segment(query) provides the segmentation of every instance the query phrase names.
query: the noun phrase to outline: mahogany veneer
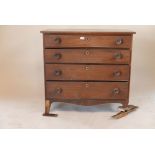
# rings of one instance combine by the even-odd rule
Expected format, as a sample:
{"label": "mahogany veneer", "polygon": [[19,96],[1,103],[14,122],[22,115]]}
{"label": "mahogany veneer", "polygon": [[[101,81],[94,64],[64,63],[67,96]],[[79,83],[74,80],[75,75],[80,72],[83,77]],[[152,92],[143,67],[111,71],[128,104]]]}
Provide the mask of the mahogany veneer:
{"label": "mahogany veneer", "polygon": [[94,105],[100,103],[121,103],[125,107],[127,107],[129,102],[130,73],[131,69],[131,64],[132,42],[134,32],[126,31],[115,31],[93,30],[48,30],[46,31],[41,31],[43,34],[44,62],[45,78],[45,114],[49,114],[51,103],[55,101],[68,102],[85,105]]}

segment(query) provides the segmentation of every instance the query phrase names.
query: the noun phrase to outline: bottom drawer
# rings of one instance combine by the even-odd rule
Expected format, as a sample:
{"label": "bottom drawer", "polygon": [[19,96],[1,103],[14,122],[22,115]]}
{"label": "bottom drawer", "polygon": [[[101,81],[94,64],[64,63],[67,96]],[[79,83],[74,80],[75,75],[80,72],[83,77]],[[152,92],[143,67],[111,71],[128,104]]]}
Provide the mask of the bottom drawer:
{"label": "bottom drawer", "polygon": [[46,82],[46,99],[87,99],[126,99],[128,96],[128,82]]}

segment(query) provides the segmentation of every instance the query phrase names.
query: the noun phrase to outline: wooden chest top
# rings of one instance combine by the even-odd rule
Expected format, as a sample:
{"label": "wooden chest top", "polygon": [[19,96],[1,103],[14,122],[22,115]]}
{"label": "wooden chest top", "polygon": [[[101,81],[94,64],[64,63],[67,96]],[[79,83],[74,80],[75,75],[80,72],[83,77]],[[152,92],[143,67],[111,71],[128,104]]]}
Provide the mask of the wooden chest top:
{"label": "wooden chest top", "polygon": [[119,29],[121,30],[115,29],[117,30],[105,29],[46,29],[48,30],[41,31],[41,33],[46,34],[87,34],[91,35],[89,34],[96,35],[131,35],[136,33],[136,32],[128,30],[123,30]]}

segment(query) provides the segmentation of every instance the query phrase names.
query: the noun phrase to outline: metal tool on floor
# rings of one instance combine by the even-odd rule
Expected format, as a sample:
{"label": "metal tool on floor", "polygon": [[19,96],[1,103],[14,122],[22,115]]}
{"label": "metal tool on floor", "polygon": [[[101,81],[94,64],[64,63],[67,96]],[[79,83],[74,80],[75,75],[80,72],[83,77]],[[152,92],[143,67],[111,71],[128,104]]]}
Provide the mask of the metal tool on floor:
{"label": "metal tool on floor", "polygon": [[128,106],[124,108],[125,107],[121,106],[119,108],[120,112],[119,112],[115,115],[112,116],[112,118],[118,119],[124,117],[130,113],[134,111],[138,108],[138,106],[130,105],[128,105]]}

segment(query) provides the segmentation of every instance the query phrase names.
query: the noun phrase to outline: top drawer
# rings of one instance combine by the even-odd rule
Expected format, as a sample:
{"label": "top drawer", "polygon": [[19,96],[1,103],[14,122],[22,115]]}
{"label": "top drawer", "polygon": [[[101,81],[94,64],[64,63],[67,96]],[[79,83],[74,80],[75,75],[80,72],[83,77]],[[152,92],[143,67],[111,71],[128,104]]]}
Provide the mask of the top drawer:
{"label": "top drawer", "polygon": [[107,36],[93,35],[60,35],[48,34],[44,34],[44,48],[55,48],[80,47],[96,47],[113,48],[130,48],[132,43],[132,36],[111,36],[105,35]]}

